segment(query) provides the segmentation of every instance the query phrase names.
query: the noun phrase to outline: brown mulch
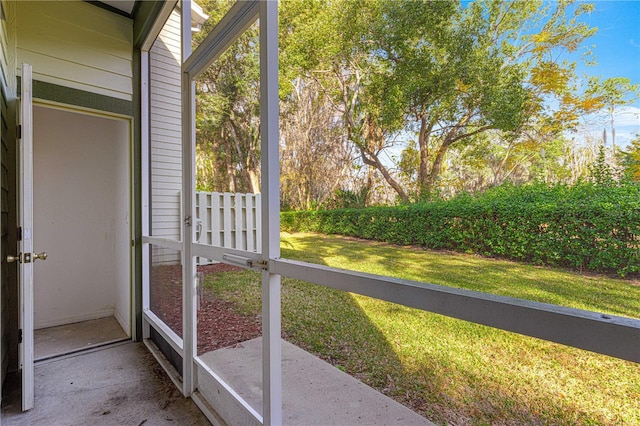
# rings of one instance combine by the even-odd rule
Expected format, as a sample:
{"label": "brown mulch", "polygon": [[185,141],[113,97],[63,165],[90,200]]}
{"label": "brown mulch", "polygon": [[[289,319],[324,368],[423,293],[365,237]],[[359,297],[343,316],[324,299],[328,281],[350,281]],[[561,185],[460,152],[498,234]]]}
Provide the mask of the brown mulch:
{"label": "brown mulch", "polygon": [[[262,335],[261,324],[259,317],[249,317],[240,315],[234,312],[232,303],[216,297],[211,289],[203,289],[200,298],[200,308],[197,316],[198,342],[197,349],[198,355],[221,348],[231,346]],[[171,266],[159,265],[152,268],[151,277],[150,306],[152,311],[172,329],[177,334],[182,337],[182,271],[180,266]],[[219,263],[214,265],[198,266],[197,271],[208,275],[219,274],[225,272],[241,271],[241,268],[230,265]]]}

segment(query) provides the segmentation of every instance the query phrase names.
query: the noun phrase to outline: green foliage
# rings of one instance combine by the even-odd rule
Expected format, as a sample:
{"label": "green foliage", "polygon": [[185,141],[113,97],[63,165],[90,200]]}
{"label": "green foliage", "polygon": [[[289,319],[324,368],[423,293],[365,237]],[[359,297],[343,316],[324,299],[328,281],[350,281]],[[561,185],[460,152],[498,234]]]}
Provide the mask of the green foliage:
{"label": "green foliage", "polygon": [[593,164],[589,168],[591,176],[592,181],[597,185],[604,186],[610,186],[615,185],[614,171],[613,171],[611,166],[606,162],[604,146],[601,145],[599,148],[598,154]]}
{"label": "green foliage", "polygon": [[640,135],[636,135],[635,139],[631,141],[631,143],[627,150],[623,154],[623,162],[625,174],[629,179],[636,182],[640,182]]}
{"label": "green foliage", "polygon": [[333,196],[323,207],[327,209],[361,208],[366,207],[367,196],[369,191],[368,187],[364,186],[358,191],[354,191],[346,189],[338,189],[335,191]]}
{"label": "green foliage", "polygon": [[282,230],[345,235],[403,245],[416,245],[431,249],[445,249],[506,258],[538,264],[567,267],[577,269],[636,276],[640,275],[640,185],[631,183],[616,186],[585,183],[572,187],[559,185],[551,188],[541,184],[526,186],[501,186],[477,196],[462,195],[448,201],[435,201],[403,206],[295,212],[286,212],[281,215]]}

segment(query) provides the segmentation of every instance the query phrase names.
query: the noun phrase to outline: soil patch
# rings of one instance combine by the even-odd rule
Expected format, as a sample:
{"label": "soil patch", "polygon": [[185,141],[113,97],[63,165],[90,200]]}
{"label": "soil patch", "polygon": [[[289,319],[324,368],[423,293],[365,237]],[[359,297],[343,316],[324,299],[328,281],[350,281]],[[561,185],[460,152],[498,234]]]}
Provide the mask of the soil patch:
{"label": "soil patch", "polygon": [[[235,312],[232,303],[216,296],[212,290],[204,288],[200,296],[200,308],[197,315],[198,342],[197,349],[198,355],[221,348],[231,346],[261,336],[262,332],[260,319],[256,317],[249,317],[240,315]],[[180,266],[172,265],[159,265],[152,268],[151,277],[150,306],[152,311],[177,334],[182,338],[182,270]],[[210,265],[198,266],[197,271],[206,275],[212,275],[243,270],[235,266],[219,263]]]}

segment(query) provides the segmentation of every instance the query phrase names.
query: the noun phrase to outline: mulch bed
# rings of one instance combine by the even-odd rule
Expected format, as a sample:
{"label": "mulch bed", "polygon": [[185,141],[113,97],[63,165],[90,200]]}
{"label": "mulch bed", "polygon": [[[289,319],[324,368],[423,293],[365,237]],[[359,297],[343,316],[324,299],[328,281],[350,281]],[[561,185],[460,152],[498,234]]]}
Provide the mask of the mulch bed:
{"label": "mulch bed", "polygon": [[[231,346],[261,336],[262,332],[260,319],[256,317],[247,317],[235,313],[231,302],[216,297],[212,290],[203,289],[200,298],[200,308],[197,315],[198,342],[197,349],[198,355],[221,348]],[[168,265],[159,265],[152,268],[151,276],[150,305],[151,310],[177,334],[182,338],[182,270],[180,266]],[[225,272],[241,271],[241,268],[230,265],[220,263],[197,267],[197,271],[206,275],[219,274]]]}

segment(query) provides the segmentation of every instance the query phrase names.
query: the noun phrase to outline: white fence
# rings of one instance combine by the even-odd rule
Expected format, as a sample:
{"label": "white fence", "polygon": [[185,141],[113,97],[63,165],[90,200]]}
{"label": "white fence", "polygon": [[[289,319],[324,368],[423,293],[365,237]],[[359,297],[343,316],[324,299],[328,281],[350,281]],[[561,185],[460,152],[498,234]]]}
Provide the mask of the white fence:
{"label": "white fence", "polygon": [[[260,219],[261,215],[261,194],[223,193],[196,192],[196,237],[198,243],[253,252],[258,252],[261,247]],[[207,259],[198,258],[198,264],[203,265],[213,263]]]}

